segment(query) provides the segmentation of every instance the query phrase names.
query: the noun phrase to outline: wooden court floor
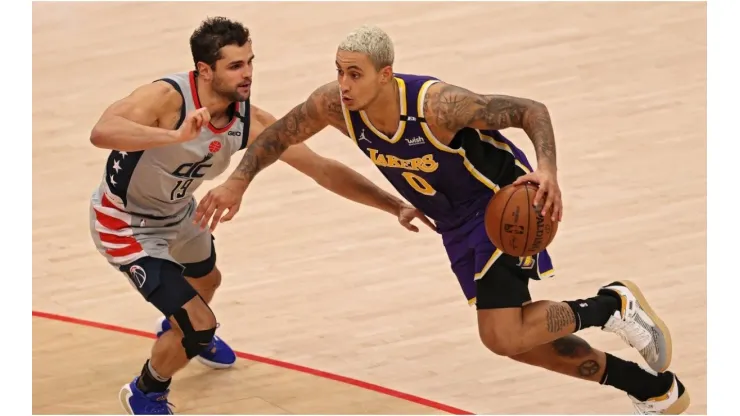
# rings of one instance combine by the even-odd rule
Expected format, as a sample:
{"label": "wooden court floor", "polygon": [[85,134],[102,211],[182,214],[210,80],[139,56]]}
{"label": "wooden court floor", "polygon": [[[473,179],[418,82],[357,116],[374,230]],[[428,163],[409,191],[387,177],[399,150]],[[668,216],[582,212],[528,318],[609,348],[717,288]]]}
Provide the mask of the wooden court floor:
{"label": "wooden court floor", "polygon": [[[344,33],[363,23],[379,24],[396,40],[396,71],[430,74],[479,92],[525,96],[547,103],[553,117],[558,143],[559,175],[566,215],[551,249],[558,277],[532,284],[533,297],[559,300],[591,296],[599,286],[621,277],[637,280],[672,330],[675,345],[673,367],[692,392],[691,414],[706,414],[706,7],[704,3],[383,3],[33,3],[33,311],[33,413],[118,413],[117,390],[138,371],[149,352],[156,313],[96,252],[87,231],[87,199],[99,181],[107,153],[88,144],[89,131],[107,104],[161,75],[192,68],[187,37],[205,16],[223,15],[243,21],[251,28],[256,56],[253,102],[280,117],[318,86],[334,77],[333,54]],[[478,340],[474,308],[468,307],[449,268],[439,237],[431,232],[407,233],[392,217],[338,198],[281,163],[263,172],[247,194],[239,216],[217,230],[218,262],[225,278],[212,306],[221,324],[219,335],[245,354],[234,369],[213,372],[194,362],[174,380],[172,398],[177,413],[474,413],[621,414],[633,411],[627,396],[613,389],[560,376],[489,354]],[[380,174],[349,141],[329,129],[307,143],[319,153],[342,160],[390,190]],[[613,336],[591,329],[582,333],[594,346],[637,361],[637,354]],[[521,131],[504,132],[533,159],[532,147]]]}

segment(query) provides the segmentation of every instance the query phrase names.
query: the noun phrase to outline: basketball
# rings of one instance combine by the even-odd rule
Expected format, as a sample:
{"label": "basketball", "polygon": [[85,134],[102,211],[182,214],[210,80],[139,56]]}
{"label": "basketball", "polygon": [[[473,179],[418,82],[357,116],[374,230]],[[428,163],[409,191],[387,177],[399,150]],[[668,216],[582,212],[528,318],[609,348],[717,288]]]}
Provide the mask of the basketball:
{"label": "basketball", "polygon": [[493,244],[506,254],[518,257],[532,256],[543,251],[553,240],[557,232],[558,222],[552,220],[550,216],[542,216],[540,210],[535,210],[533,203],[538,188],[536,184],[529,183],[516,186],[509,185],[499,190],[489,202],[486,208],[484,221],[487,235]]}

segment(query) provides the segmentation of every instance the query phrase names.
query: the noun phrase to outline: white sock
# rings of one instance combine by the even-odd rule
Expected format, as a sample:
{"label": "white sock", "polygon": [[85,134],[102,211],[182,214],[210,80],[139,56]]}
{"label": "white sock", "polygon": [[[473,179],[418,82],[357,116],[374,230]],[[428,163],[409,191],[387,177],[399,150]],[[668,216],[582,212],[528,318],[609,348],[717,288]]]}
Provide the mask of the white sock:
{"label": "white sock", "polygon": [[151,361],[148,361],[148,370],[154,379],[161,382],[165,382],[169,380],[168,378],[165,378],[159,375],[153,368],[151,364]]}

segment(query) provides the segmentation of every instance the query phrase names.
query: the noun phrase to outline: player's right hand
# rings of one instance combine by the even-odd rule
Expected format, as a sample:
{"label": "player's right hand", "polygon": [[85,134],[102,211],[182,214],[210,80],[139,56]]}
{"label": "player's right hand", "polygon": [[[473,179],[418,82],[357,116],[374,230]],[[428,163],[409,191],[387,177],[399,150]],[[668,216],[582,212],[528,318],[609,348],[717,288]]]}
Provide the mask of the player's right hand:
{"label": "player's right hand", "polygon": [[437,231],[436,227],[421,211],[414,207],[407,204],[402,204],[398,214],[398,221],[402,226],[410,231],[415,232],[419,232],[419,228],[410,222],[415,218],[417,218],[432,230]]}
{"label": "player's right hand", "polygon": [[187,114],[183,122],[177,131],[177,143],[186,142],[195,139],[200,133],[202,128],[207,126],[210,121],[210,114],[207,108],[200,108]]}
{"label": "player's right hand", "polygon": [[[193,220],[194,223],[204,230],[211,221],[210,230],[212,233],[219,222],[226,222],[233,218],[239,210],[243,195],[246,189],[241,182],[230,179],[222,184],[210,190],[201,200],[196,209]],[[222,217],[223,213],[228,209],[226,215]]]}

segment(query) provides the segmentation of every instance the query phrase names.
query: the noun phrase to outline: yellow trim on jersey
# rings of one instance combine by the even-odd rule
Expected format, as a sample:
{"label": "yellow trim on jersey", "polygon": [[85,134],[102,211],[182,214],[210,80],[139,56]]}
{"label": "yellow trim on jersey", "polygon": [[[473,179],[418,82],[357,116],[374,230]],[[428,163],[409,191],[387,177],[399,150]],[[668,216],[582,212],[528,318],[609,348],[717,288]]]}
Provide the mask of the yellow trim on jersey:
{"label": "yellow trim on jersey", "polygon": [[[401,120],[397,130],[392,138],[388,138],[388,136],[381,132],[371,123],[364,110],[359,112],[361,118],[366,126],[378,137],[390,143],[397,143],[403,136],[406,124],[406,120]],[[406,88],[404,80],[400,78],[395,78],[399,88],[400,112],[403,116],[407,115],[407,109]]]}
{"label": "yellow trim on jersey", "polygon": [[[464,149],[453,149],[440,142],[434,135],[425,121],[420,124],[425,135],[432,145],[438,149],[450,153],[455,153],[461,156],[464,160],[464,165],[475,178],[494,191],[494,194],[500,190],[499,186],[486,177],[477,170],[467,158]],[[417,113],[420,117],[424,117],[423,106],[424,99],[427,91],[430,86],[439,81],[435,80],[429,80],[424,83],[420,89],[417,101]]]}
{"label": "yellow trim on jersey", "polygon": [[343,115],[348,132],[349,135],[357,145],[359,143],[358,142],[354,132],[353,125],[351,119],[349,110],[345,107],[343,100],[342,101],[340,96],[341,108],[342,106]]}
{"label": "yellow trim on jersey", "polygon": [[554,269],[550,269],[550,270],[540,273],[540,277],[543,278],[550,278],[554,277],[555,273],[554,274]]}
{"label": "yellow trim on jersey", "polygon": [[471,306],[475,304],[477,300],[477,297],[472,297],[474,298],[468,299],[468,305]]}
{"label": "yellow trim on jersey", "polygon": [[484,266],[482,270],[474,275],[474,280],[480,280],[487,273],[490,268],[495,262],[503,253],[500,249],[497,248],[489,259],[485,266]]}

